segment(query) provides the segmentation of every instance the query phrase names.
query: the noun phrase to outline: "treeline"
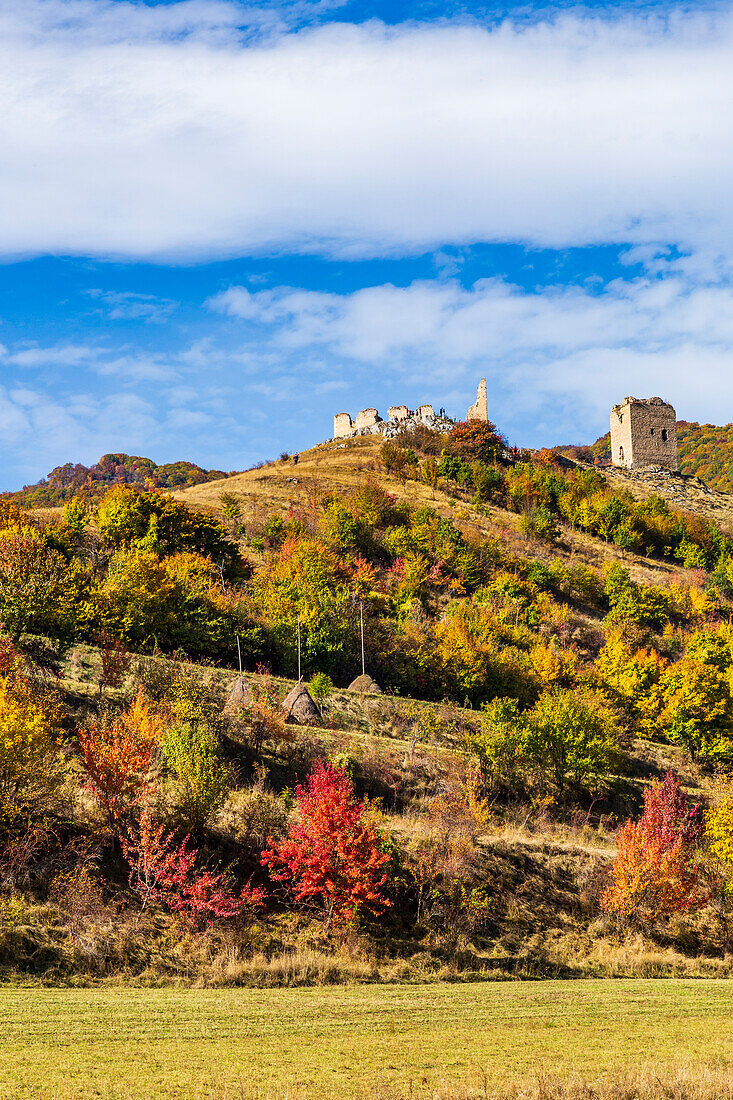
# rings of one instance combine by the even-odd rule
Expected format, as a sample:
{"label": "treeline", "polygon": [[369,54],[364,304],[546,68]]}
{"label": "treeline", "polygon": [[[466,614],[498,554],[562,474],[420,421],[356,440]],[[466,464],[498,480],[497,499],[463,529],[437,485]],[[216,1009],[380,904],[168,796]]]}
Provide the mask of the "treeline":
{"label": "treeline", "polygon": [[160,465],[147,458],[122,454],[107,454],[89,468],[81,464],[67,463],[52,470],[46,478],[34,485],[25,486],[22,490],[2,494],[3,499],[12,501],[22,508],[51,507],[60,505],[72,499],[75,495],[82,494],[91,500],[97,500],[114,484],[130,484],[146,490],[160,489],[179,489],[226,477],[231,475],[219,470],[206,470],[193,463],[182,461]]}

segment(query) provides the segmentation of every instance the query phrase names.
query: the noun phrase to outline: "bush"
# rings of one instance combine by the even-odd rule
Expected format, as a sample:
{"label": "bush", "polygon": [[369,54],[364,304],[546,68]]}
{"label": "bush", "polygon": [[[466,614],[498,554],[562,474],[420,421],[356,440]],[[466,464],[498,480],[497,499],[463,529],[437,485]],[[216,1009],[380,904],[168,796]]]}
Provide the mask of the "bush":
{"label": "bush", "polygon": [[391,862],[383,841],[372,824],[364,819],[364,803],[355,799],[350,782],[342,770],[318,764],[309,777],[307,789],[298,786],[295,797],[298,807],[298,823],[290,828],[289,837],[262,852],[262,864],[269,867],[274,880],[287,882],[297,901],[318,904],[326,919],[326,931],[334,924],[352,922],[365,913],[378,913],[390,904],[382,889],[387,881],[386,866]]}
{"label": "bush", "polygon": [[609,886],[603,896],[602,903],[608,912],[624,920],[645,927],[653,926],[660,918],[697,908],[706,900],[698,887],[698,871],[695,860],[695,851],[701,836],[703,821],[700,806],[690,806],[675,774],[669,771],[662,783],[654,783],[645,793],[643,814],[638,822],[628,822],[620,831],[617,838],[618,852],[611,871]]}
{"label": "bush", "polygon": [[576,788],[594,788],[619,767],[621,758],[620,733],[615,719],[599,696],[582,696],[573,691],[566,690],[549,692],[542,695],[528,716],[526,729],[525,744],[527,755],[550,777],[561,797],[569,783]]}
{"label": "bush", "polygon": [[195,827],[201,828],[222,805],[225,800],[230,787],[229,769],[222,759],[217,738],[206,725],[174,724],[165,734],[161,743],[161,754],[163,762],[172,774],[172,791],[177,811]]}
{"label": "bush", "polygon": [[32,821],[41,819],[57,804],[64,771],[58,753],[57,738],[59,719],[54,707],[47,701],[42,699],[27,679],[0,675],[0,836],[17,828],[27,829]]}
{"label": "bush", "polygon": [[333,694],[334,686],[330,677],[326,673],[320,672],[312,676],[309,686],[310,693],[316,702],[320,705],[325,701]]}

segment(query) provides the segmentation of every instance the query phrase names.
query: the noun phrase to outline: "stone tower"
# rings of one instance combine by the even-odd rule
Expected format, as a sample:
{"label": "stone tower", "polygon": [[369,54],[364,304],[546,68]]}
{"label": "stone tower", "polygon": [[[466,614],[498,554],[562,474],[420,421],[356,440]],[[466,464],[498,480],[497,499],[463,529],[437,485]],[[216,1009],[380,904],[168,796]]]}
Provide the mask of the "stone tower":
{"label": "stone tower", "polygon": [[478,386],[476,402],[467,410],[466,421],[476,420],[488,422],[487,395],[486,379],[482,378]]}
{"label": "stone tower", "polygon": [[673,406],[656,396],[645,400],[627,396],[622,403],[613,407],[611,414],[611,453],[613,465],[630,469],[637,469],[651,465],[660,465],[674,472],[678,469],[677,456],[676,415]]}

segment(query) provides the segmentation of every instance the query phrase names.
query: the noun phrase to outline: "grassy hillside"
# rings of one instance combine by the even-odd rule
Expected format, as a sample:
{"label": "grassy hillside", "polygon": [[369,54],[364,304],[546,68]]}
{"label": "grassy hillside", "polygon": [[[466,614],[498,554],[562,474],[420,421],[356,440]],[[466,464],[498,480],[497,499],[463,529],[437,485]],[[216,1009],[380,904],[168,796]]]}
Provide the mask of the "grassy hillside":
{"label": "grassy hillside", "polygon": [[[33,754],[1,753],[14,778],[4,818],[9,858],[0,853],[0,973],[8,980],[99,984],[112,981],[263,986],[485,978],[730,974],[732,965],[722,872],[713,870],[697,827],[685,834],[701,890],[677,900],[683,909],[616,917],[604,902],[620,824],[640,814],[646,793],[672,769],[681,783],[680,799],[703,802],[696,821],[713,812],[721,774],[733,758],[733,637],[728,626],[733,595],[733,543],[713,495],[679,477],[656,482],[540,457],[498,465],[476,457],[484,443],[475,430],[469,438],[422,435],[385,449],[374,437],[314,448],[298,458],[165,495],[117,485],[94,507],[79,501],[62,516],[36,522],[5,503],[0,544],[0,616],[13,637],[0,639],[0,692],[41,738]],[[376,913],[334,930],[320,900],[308,905],[263,867],[262,852],[298,826],[297,790],[323,761],[353,790],[390,867]],[[161,886],[143,898],[135,855],[143,836],[142,804],[169,845],[191,837],[199,870],[230,890],[260,893],[247,911],[210,917]],[[321,706],[309,725],[286,724],[279,706],[298,676],[299,627],[302,673]],[[109,751],[109,769],[139,759],[118,806],[100,786],[96,753]],[[225,707],[240,649],[251,696],[238,712]],[[368,669],[385,692],[368,694],[347,687],[361,667],[361,611]]]}
{"label": "grassy hillside", "polygon": [[[682,474],[700,477],[710,488],[726,493],[733,493],[733,424],[722,426],[681,421],[677,423],[679,469]],[[592,452],[598,462],[610,461],[610,432],[593,443]]]}
{"label": "grassy hillside", "polygon": [[54,468],[46,478],[35,484],[26,486],[21,490],[0,494],[3,499],[11,500],[22,508],[54,507],[64,503],[80,493],[93,500],[98,499],[114,484],[129,484],[145,489],[168,489],[188,486],[228,476],[222,471],[205,470],[192,462],[183,461],[159,465],[147,458],[122,454],[107,454],[91,467],[70,463]]}

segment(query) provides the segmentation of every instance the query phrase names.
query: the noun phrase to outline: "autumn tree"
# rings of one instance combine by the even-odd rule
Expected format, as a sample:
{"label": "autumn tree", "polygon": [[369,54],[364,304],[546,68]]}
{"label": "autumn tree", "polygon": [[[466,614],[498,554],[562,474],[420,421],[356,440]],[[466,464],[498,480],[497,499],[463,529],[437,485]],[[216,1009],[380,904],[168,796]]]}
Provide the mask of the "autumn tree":
{"label": "autumn tree", "polygon": [[60,718],[51,702],[42,698],[28,679],[17,675],[16,666],[12,663],[7,673],[0,676],[0,833],[16,829],[21,823],[25,829],[31,820],[42,817],[56,801],[63,775],[63,767],[58,751],[57,738]]}
{"label": "autumn tree", "polygon": [[449,452],[467,461],[476,460],[488,465],[501,459],[507,446],[505,438],[498,432],[496,425],[489,421],[468,421],[454,425],[448,436],[448,448]]}
{"label": "autumn tree", "polygon": [[699,871],[696,859],[696,850],[702,834],[703,820],[700,806],[691,806],[675,774],[669,771],[662,782],[653,783],[645,792],[643,815],[637,822],[630,821],[620,830],[617,839],[618,850],[610,874],[610,881],[602,900],[606,910],[619,918],[643,926],[651,926],[658,920],[672,914],[697,909],[706,899],[699,885]]}
{"label": "autumn tree", "polygon": [[177,808],[182,817],[193,826],[202,827],[217,809],[222,805],[231,786],[229,769],[222,757],[217,737],[205,722],[178,721],[166,731],[161,744],[161,757],[170,774],[170,788]]}
{"label": "autumn tree", "polygon": [[593,786],[607,777],[619,763],[621,750],[618,727],[611,713],[598,696],[583,696],[572,690],[555,690],[542,695],[528,717],[524,746],[526,754],[538,764],[550,777],[561,796],[569,784],[577,788]]}
{"label": "autumn tree", "polygon": [[291,828],[287,838],[278,842],[269,841],[271,847],[262,853],[262,864],[270,868],[273,879],[289,883],[297,902],[315,902],[325,914],[327,931],[333,925],[355,921],[363,913],[377,914],[391,903],[382,891],[388,878],[385,868],[390,862],[390,856],[374,825],[366,819],[364,803],[354,797],[353,789],[344,769],[318,764],[308,778],[307,787],[297,786],[295,794],[299,820]]}
{"label": "autumn tree", "polygon": [[81,764],[88,778],[89,787],[103,811],[109,827],[118,829],[133,807],[139,803],[152,787],[155,756],[162,733],[162,723],[140,691],[130,707],[119,716],[95,718],[77,731],[77,737]]}
{"label": "autumn tree", "polygon": [[35,630],[56,636],[73,627],[74,611],[75,594],[79,591],[82,573],[78,563],[69,564],[61,553],[48,547],[39,531],[31,526],[9,528],[0,532],[0,620],[16,642],[26,631]]}

